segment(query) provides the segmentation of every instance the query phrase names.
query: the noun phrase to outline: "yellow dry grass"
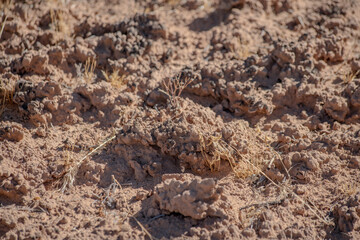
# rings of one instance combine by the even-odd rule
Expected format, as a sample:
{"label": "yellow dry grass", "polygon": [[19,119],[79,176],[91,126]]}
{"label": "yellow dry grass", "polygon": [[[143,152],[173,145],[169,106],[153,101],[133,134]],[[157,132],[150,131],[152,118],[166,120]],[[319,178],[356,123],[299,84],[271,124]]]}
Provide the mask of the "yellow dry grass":
{"label": "yellow dry grass", "polygon": [[[239,157],[242,160],[243,156],[238,154],[233,147],[229,145],[223,140],[221,135],[211,136],[213,135],[205,134],[199,132],[200,146],[202,155],[211,171],[216,171],[220,170],[221,159],[227,161],[231,167],[234,173],[237,177],[244,178],[258,173],[257,169],[243,161],[239,161]],[[255,162],[252,164],[261,165],[261,162]],[[251,161],[251,159],[248,160]]]}
{"label": "yellow dry grass", "polygon": [[90,57],[86,60],[84,68],[84,72],[83,77],[86,83],[91,83],[94,79],[95,74],[94,73],[96,66],[97,63],[95,59]]}
{"label": "yellow dry grass", "polygon": [[220,170],[220,165],[223,160],[228,162],[236,176],[241,178],[245,178],[255,174],[259,174],[258,169],[264,169],[271,166],[274,160],[281,157],[270,145],[272,141],[269,137],[265,136],[258,128],[257,131],[240,122],[234,122],[231,128],[237,129],[237,135],[242,136],[242,139],[246,141],[246,144],[240,144],[246,147],[240,151],[232,144],[230,144],[225,141],[220,133],[215,134],[198,131],[201,153],[211,171],[216,171]]}
{"label": "yellow dry grass", "polygon": [[7,19],[7,17],[6,14],[2,22],[1,26],[0,35],[0,39],[1,39],[3,31],[4,31],[5,26]]}
{"label": "yellow dry grass", "polygon": [[120,76],[119,74],[119,70],[115,69],[117,70],[112,70],[114,71],[110,74],[106,71],[101,71],[107,82],[110,82],[113,87],[118,88],[119,88],[124,85],[125,81],[125,79],[126,75],[124,74]]}
{"label": "yellow dry grass", "polygon": [[0,3],[0,9],[1,15],[0,17],[2,21],[1,23],[0,38],[1,39],[6,23],[9,14],[8,12],[12,10],[8,10],[13,7],[13,5],[12,0],[1,0]]}
{"label": "yellow dry grass", "polygon": [[[316,206],[300,196],[284,183],[276,183],[264,172],[266,168],[271,167],[272,164],[275,158],[279,158],[279,161],[282,162],[281,155],[278,153],[271,147],[269,142],[270,138],[263,136],[259,131],[253,131],[249,128],[246,134],[246,126],[241,126],[240,124],[239,128],[243,128],[244,138],[247,138],[248,144],[248,151],[244,153],[239,151],[236,147],[230,145],[223,140],[221,134],[214,135],[198,132],[200,141],[201,152],[207,164],[212,171],[219,170],[221,161],[226,160],[230,165],[235,175],[242,178],[248,177],[254,174],[260,174],[280,190],[282,196],[292,196],[300,201],[305,206],[321,221],[326,225],[330,225],[332,224],[321,212]],[[288,177],[290,177],[288,171],[283,164]],[[273,202],[278,204],[278,200]],[[258,206],[262,204],[254,204]]]}
{"label": "yellow dry grass", "polygon": [[353,72],[351,71],[348,73],[344,75],[344,83],[348,84],[351,83],[360,72],[360,70],[356,71],[358,72]]}

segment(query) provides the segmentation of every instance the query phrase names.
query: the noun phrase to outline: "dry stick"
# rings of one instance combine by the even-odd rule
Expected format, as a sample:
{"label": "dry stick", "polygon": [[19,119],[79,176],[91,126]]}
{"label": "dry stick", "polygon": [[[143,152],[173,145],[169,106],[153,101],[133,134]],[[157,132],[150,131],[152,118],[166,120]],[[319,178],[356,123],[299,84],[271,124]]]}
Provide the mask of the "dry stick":
{"label": "dry stick", "polygon": [[2,26],[0,32],[0,39],[1,39],[4,28],[7,20],[7,16],[5,16],[4,23],[3,21]]}
{"label": "dry stick", "polygon": [[[316,211],[303,199],[298,195],[286,186],[282,186],[283,188],[298,199],[307,207],[308,207],[311,212],[319,219],[324,223],[330,225],[331,223],[325,219],[320,212],[320,210],[316,208],[315,204],[314,207],[316,210]],[[276,183],[269,177],[263,171],[248,160],[242,158],[240,159],[250,164],[256,169],[273,184],[280,189],[281,189],[281,186]],[[239,152],[234,147],[227,145],[235,151],[238,152],[239,156],[241,156]]]}
{"label": "dry stick", "polygon": [[[146,234],[151,240],[153,240],[153,237],[152,236],[143,225],[139,222],[135,216],[131,215],[131,216],[136,222],[140,227]],[[113,180],[119,187],[122,192],[123,190],[121,184],[118,182],[114,176],[115,175],[111,175]],[[125,197],[125,206],[128,212],[129,215],[130,213],[131,212],[129,207],[128,204],[126,197],[126,194]]]}
{"label": "dry stick", "polygon": [[287,198],[285,197],[283,198],[282,198],[278,200],[271,201],[265,202],[256,203],[248,205],[245,206],[240,208],[240,210],[241,210],[252,207],[259,207],[267,205],[271,205],[280,204]]}
{"label": "dry stick", "polygon": [[[290,179],[290,176],[289,171],[284,164],[281,156],[269,143],[268,144],[267,138],[265,135],[265,140],[261,138],[260,139],[267,145],[269,149],[275,153],[279,158],[282,165],[286,172],[288,179]],[[272,164],[275,159],[274,157],[273,157],[268,165],[268,168],[270,168]],[[257,130],[260,134],[261,131],[259,127],[258,126]]]}
{"label": "dry stick", "polygon": [[110,137],[102,143],[97,147],[91,151],[83,157],[73,166],[69,168],[67,172],[64,176],[64,181],[62,186],[60,189],[61,193],[65,191],[67,187],[71,187],[73,185],[74,179],[75,176],[78,170],[78,169],[85,159],[94,154],[100,149],[116,137],[116,133],[114,133],[113,136]]}

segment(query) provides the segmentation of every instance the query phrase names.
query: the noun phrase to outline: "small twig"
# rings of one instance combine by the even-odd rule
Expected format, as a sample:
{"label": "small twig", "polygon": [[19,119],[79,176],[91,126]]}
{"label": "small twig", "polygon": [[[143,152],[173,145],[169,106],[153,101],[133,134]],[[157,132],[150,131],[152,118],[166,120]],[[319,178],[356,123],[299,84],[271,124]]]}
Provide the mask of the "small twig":
{"label": "small twig", "polygon": [[[289,195],[290,194],[291,194],[301,201],[301,203],[305,205],[316,217],[324,223],[328,225],[329,225],[333,224],[329,221],[321,214],[319,209],[314,205],[312,207],[302,198],[292,190],[289,188],[283,185],[284,186],[281,186],[273,181],[272,179],[259,168],[249,161],[250,160],[244,159],[240,159],[251,165],[256,169],[273,184],[280,189],[285,189]],[[231,146],[230,147],[234,149],[234,151],[238,152],[238,150]]]}
{"label": "small twig", "polygon": [[[286,174],[289,180],[291,178],[288,170],[283,162],[283,160],[280,154],[268,143],[267,138],[266,136],[264,140],[263,138],[259,137],[259,139],[261,139],[275,155],[277,155],[282,165],[285,170]],[[273,162],[275,159],[275,157],[273,157],[268,165],[268,168],[270,168],[273,163]],[[257,130],[260,134],[261,131],[259,127],[258,126]]]}
{"label": "small twig", "polygon": [[0,39],[1,39],[4,28],[7,20],[7,16],[5,16],[5,18],[2,24],[2,26],[0,32]]}
{"label": "small twig", "polygon": [[148,222],[149,223],[153,221],[162,217],[167,216],[165,214],[161,214],[159,215],[158,215],[150,219]]}
{"label": "small twig", "polygon": [[166,94],[170,99],[171,104],[176,104],[177,102],[177,98],[179,98],[184,89],[194,80],[191,78],[186,76],[182,77],[181,74],[175,77],[171,78],[168,79],[163,81],[162,84],[163,89],[160,89],[161,92]]}
{"label": "small twig", "polygon": [[264,202],[251,204],[240,208],[239,210],[241,210],[253,207],[259,207],[269,205],[275,205],[280,204],[287,198],[285,197],[277,200]]}
{"label": "small twig", "polygon": [[64,181],[62,186],[60,189],[61,193],[65,191],[67,187],[71,187],[73,184],[75,176],[80,166],[86,159],[94,154],[108,143],[113,140],[116,136],[116,133],[114,133],[113,136],[110,137],[102,143],[87,154],[79,160],[78,160],[74,166],[70,167],[64,176]]}

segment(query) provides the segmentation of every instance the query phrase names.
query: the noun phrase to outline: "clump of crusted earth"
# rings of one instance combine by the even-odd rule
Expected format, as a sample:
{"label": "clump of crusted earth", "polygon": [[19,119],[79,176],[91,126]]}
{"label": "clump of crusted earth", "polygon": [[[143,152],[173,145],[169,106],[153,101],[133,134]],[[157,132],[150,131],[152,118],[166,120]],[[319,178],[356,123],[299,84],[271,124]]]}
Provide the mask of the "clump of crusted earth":
{"label": "clump of crusted earth", "polygon": [[355,195],[351,196],[346,200],[348,201],[342,201],[336,205],[332,213],[333,213],[334,217],[335,217],[337,230],[341,231],[342,232],[360,231],[360,194],[358,193]]}
{"label": "clump of crusted earth", "polygon": [[[217,186],[215,178],[207,178],[203,179],[189,174],[168,174],[162,176],[163,181],[159,184],[155,186],[153,195],[154,207],[155,207],[166,213],[179,213],[185,216],[195,219],[204,219],[207,217],[216,217],[227,218],[226,210],[230,209],[230,204],[220,199],[224,188]],[[149,212],[151,216],[153,209],[150,209]]]}
{"label": "clump of crusted earth", "polygon": [[[126,113],[128,119],[117,135],[117,140],[113,151],[120,156],[126,157],[132,167],[135,171],[135,177],[140,180],[145,178],[147,174],[154,176],[162,172],[162,166],[168,161],[170,156],[180,160],[179,164],[182,170],[189,169],[195,173],[203,173],[212,168],[211,164],[215,163],[219,165],[223,162],[230,161],[235,167],[242,161],[234,162],[230,158],[237,154],[261,168],[274,157],[274,153],[267,146],[265,142],[265,137],[259,132],[252,130],[246,122],[240,120],[232,122],[226,123],[210,109],[197,104],[190,100],[186,99],[179,99],[179,108],[173,109],[170,104],[159,110],[148,108],[141,110],[139,109],[131,110]],[[238,168],[240,176],[244,171],[243,177],[250,175],[254,172],[246,172],[246,166],[252,165],[242,162],[244,169]],[[159,155],[164,157],[162,161],[154,161]],[[222,149],[218,144],[220,140],[222,143]],[[144,148],[152,145],[152,148]],[[146,156],[140,158],[135,156]]]}

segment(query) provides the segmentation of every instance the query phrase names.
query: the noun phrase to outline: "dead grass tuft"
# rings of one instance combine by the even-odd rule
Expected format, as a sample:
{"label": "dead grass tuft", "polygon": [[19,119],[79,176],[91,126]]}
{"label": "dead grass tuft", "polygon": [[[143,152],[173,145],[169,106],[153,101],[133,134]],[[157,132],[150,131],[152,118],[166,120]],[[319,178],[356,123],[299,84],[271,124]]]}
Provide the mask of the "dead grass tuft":
{"label": "dead grass tuft", "polygon": [[[259,173],[263,176],[272,184],[278,188],[280,192],[284,194],[283,196],[291,196],[297,199],[306,207],[323,223],[327,225],[333,225],[333,222],[323,215],[319,209],[311,202],[301,197],[297,194],[289,187],[284,184],[279,184],[274,182],[264,171],[247,159],[242,157],[241,161],[242,161],[246,164],[251,165]],[[260,203],[254,205],[258,205],[269,204],[273,202],[266,202],[264,203]],[[275,201],[273,201],[275,205],[278,201],[282,201],[283,199],[282,197],[280,200],[278,199]],[[241,209],[249,208],[246,206]],[[236,149],[233,150],[237,151]],[[248,205],[251,207],[253,206]],[[250,204],[253,205],[255,204]]]}
{"label": "dead grass tuft", "polygon": [[180,74],[173,78],[164,79],[161,85],[163,89],[161,91],[167,95],[170,99],[170,103],[174,106],[178,106],[178,99],[185,88],[192,82],[193,82],[193,79],[188,77],[189,76],[181,76],[181,74]]}
{"label": "dead grass tuft", "polygon": [[[298,195],[289,187],[284,184],[286,183],[276,183],[263,171],[267,168],[270,168],[275,158],[281,158],[279,159],[282,163],[281,155],[272,148],[269,143],[269,139],[257,135],[255,131],[253,135],[254,139],[261,142],[258,147],[256,141],[250,141],[248,147],[249,151],[247,153],[241,152],[233,146],[230,145],[223,140],[221,135],[211,135],[199,132],[200,144],[201,152],[207,164],[212,171],[219,170],[221,161],[224,160],[228,161],[235,175],[242,178],[248,177],[254,174],[260,174],[268,180],[272,184],[277,187],[282,194],[279,198],[274,201],[252,204],[241,209],[245,209],[268,204],[277,204],[285,199],[283,196],[292,196],[300,201],[305,206],[322,222],[327,225],[333,224],[325,217],[321,213],[314,204]],[[272,159],[265,159],[265,154],[260,152],[266,149],[260,145],[267,147],[269,152],[273,155]],[[284,165],[286,173],[290,177],[288,172]]]}
{"label": "dead grass tuft", "polygon": [[360,188],[360,184],[356,182],[341,182],[343,183],[339,183],[337,188],[336,189],[337,194],[341,194],[342,196],[349,197],[355,194],[357,194]]}
{"label": "dead grass tuft", "polygon": [[94,80],[95,76],[94,72],[96,67],[97,62],[96,62],[95,58],[89,57],[86,61],[85,63],[83,77],[86,83],[90,83]]}
{"label": "dead grass tuft", "polygon": [[[211,171],[219,171],[221,161],[224,160],[228,162],[236,176],[241,178],[245,178],[255,174],[259,174],[258,168],[262,170],[271,167],[275,159],[278,159],[282,162],[280,154],[275,151],[270,145],[273,140],[263,134],[260,129],[254,130],[250,128],[245,124],[238,122],[231,127],[238,129],[243,135],[244,143],[239,145],[242,146],[241,152],[234,146],[225,141],[220,133],[215,134],[202,132],[198,132],[200,143],[200,147],[202,155]],[[251,161],[251,165],[247,164]]]}
{"label": "dead grass tuft", "polygon": [[119,70],[115,69],[117,70],[112,70],[114,71],[110,74],[106,71],[101,71],[107,82],[110,82],[113,87],[118,88],[119,88],[124,85],[125,81],[125,79],[126,75],[124,74],[120,76],[119,74]]}
{"label": "dead grass tuft", "polygon": [[0,8],[1,12],[5,14],[6,11],[14,6],[13,1],[11,0],[0,0]]}
{"label": "dead grass tuft", "polygon": [[349,73],[345,74],[344,78],[343,82],[344,80],[344,83],[348,84],[351,83],[360,72],[360,70],[356,71],[358,72],[354,72],[350,71]]}
{"label": "dead grass tuft", "polygon": [[[223,140],[221,135],[212,136],[208,134],[204,134],[199,132],[200,146],[202,155],[206,161],[207,164],[211,171],[216,171],[220,170],[220,166],[221,160],[226,160],[230,165],[233,171],[237,177],[244,178],[258,173],[257,169],[253,167],[253,165],[246,164],[244,161],[240,161],[237,159],[241,159],[245,156],[239,154],[230,146]],[[254,162],[257,166],[262,164],[259,162]],[[251,162],[251,159],[247,160]]]}
{"label": "dead grass tuft", "polygon": [[60,191],[65,193],[66,189],[73,187],[75,180],[76,175],[82,163],[89,157],[93,155],[101,149],[110,142],[116,137],[116,134],[114,133],[103,142],[95,148],[88,153],[83,157],[71,164],[71,165],[64,174],[63,178],[63,182]]}

